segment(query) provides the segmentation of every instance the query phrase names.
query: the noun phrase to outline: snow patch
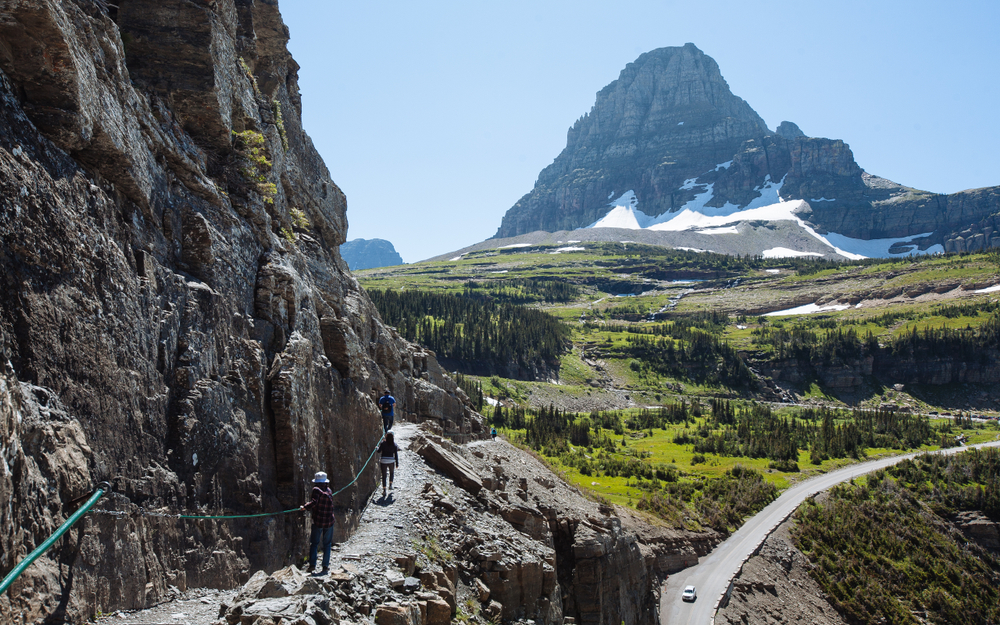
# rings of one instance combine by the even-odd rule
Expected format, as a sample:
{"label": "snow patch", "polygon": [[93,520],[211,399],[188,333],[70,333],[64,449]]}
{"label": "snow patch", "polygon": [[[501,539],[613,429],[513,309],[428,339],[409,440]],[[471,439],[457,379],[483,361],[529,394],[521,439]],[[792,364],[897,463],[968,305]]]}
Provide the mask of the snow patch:
{"label": "snow patch", "polygon": [[[823,254],[814,252],[804,252],[782,247],[776,247],[763,251],[762,255],[765,258],[784,258],[791,257],[814,256],[823,256]],[[769,269],[768,272],[778,273],[779,270],[775,269]]]}
{"label": "snow patch", "polygon": [[778,269],[766,269],[765,272],[775,274],[780,273],[780,270]]}
{"label": "snow patch", "polygon": [[848,305],[835,305],[819,306],[815,302],[794,308],[767,313],[763,316],[783,316],[792,315],[811,314],[823,312],[845,310],[851,307]]}
{"label": "snow patch", "polygon": [[633,190],[629,190],[615,200],[609,203],[611,210],[602,218],[587,227],[588,228],[609,228],[640,229],[645,228],[653,219],[636,208],[638,201]]}
{"label": "snow patch", "polygon": [[833,202],[837,200],[835,199],[828,199],[824,197],[822,197],[818,199],[814,199],[808,200],[811,202]]}
{"label": "snow patch", "polygon": [[739,234],[736,225],[732,226],[712,228],[695,231],[699,234],[711,235],[730,234]]}
{"label": "snow patch", "polygon": [[973,291],[973,293],[988,293],[1000,291],[1000,284]]}
{"label": "snow patch", "polygon": [[700,249],[701,248],[685,247],[677,247],[674,249],[699,253],[703,253],[710,252],[710,250]]}
{"label": "snow patch", "polygon": [[580,251],[585,251],[586,248],[582,247],[573,246],[564,247],[558,248],[550,254],[556,254],[561,252]]}
{"label": "snow patch", "polygon": [[599,220],[588,226],[588,228],[609,228],[640,229],[644,227],[640,223],[640,218],[644,221],[649,218],[645,214],[635,210],[628,206],[615,206],[612,210]]}
{"label": "snow patch", "polygon": [[495,399],[490,397],[484,396],[483,398],[486,403],[491,406],[496,406],[500,403],[499,401]]}
{"label": "snow patch", "polygon": [[727,169],[732,165],[733,161],[734,160],[732,160],[719,164],[715,167],[714,171],[718,171],[721,169]]}
{"label": "snow patch", "polygon": [[823,236],[829,244],[847,251],[859,257],[901,257],[936,253],[943,252],[943,247],[939,244],[922,251],[917,249],[915,244],[908,250],[901,253],[893,254],[889,253],[889,249],[896,243],[908,243],[916,239],[926,237],[934,233],[924,233],[901,238],[872,239],[868,240],[851,238],[837,233],[829,233]]}
{"label": "snow patch", "polygon": [[685,122],[682,121],[677,123],[678,126],[683,126]]}
{"label": "snow patch", "polygon": [[492,271],[488,273],[495,274],[504,274],[508,273],[509,270],[502,270],[498,271]]}
{"label": "snow patch", "polygon": [[533,245],[529,243],[518,243],[516,244],[512,244],[504,246],[501,246],[499,249],[517,248],[530,247]]}

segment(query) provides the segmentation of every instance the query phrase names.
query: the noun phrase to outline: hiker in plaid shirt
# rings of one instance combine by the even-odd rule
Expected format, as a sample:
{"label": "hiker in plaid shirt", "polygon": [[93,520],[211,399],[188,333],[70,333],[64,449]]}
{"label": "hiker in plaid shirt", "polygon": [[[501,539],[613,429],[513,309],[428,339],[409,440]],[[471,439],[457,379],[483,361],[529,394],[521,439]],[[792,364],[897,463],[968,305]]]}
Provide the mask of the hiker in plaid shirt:
{"label": "hiker in plaid shirt", "polygon": [[329,481],[325,472],[317,472],[313,480],[314,484],[310,501],[299,508],[303,510],[309,509],[312,513],[312,524],[310,540],[310,556],[308,572],[314,571],[316,567],[317,555],[319,543],[322,542],[324,551],[322,575],[328,574],[335,519],[333,494],[329,485]]}

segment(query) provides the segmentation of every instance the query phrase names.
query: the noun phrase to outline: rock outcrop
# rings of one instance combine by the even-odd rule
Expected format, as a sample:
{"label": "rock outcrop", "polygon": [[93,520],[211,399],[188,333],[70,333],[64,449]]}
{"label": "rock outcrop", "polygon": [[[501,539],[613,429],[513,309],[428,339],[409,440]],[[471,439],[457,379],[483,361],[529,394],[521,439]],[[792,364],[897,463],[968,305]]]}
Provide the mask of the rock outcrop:
{"label": "rock outcrop", "polygon": [[[467,454],[466,459],[482,474],[484,488],[479,497],[489,511],[526,536],[552,547],[555,579],[562,594],[559,611],[576,622],[609,625],[651,625],[655,624],[659,585],[667,574],[695,564],[722,539],[713,531],[696,533],[651,526],[625,508],[600,504],[583,497],[538,462],[498,445],[488,449]],[[503,554],[480,548],[459,552],[479,565],[471,568],[504,608],[504,619],[521,616],[510,604],[510,579],[527,580],[538,579],[543,592],[518,590],[526,596],[543,596],[547,587],[545,567],[535,573],[520,571],[516,577],[491,562],[507,560]]]}
{"label": "rock outcrop", "polygon": [[[284,47],[289,35],[272,0],[165,1],[123,0],[116,6],[91,0],[0,1],[0,452],[0,521],[0,571],[7,571],[56,527],[98,480],[112,481],[114,493],[55,549],[30,568],[0,600],[0,621],[12,622],[84,618],[119,608],[139,608],[161,600],[170,586],[232,587],[247,580],[249,569],[283,567],[304,532],[300,517],[286,516],[224,522],[178,520],[139,512],[258,513],[289,509],[304,501],[313,471],[326,470],[339,487],[357,475],[382,432],[374,399],[383,387],[391,388],[404,419],[438,421],[446,432],[471,437],[482,431],[479,417],[430,352],[414,347],[385,325],[337,253],[347,233],[346,201],[302,128],[295,64]],[[360,505],[376,487],[372,467],[337,497],[339,533],[352,532]]]}
{"label": "rock outcrop", "polygon": [[[807,137],[793,122],[782,122],[773,133],[747,103],[731,93],[715,62],[692,44],[646,52],[622,71],[618,79],[597,93],[595,106],[568,131],[566,148],[539,175],[534,188],[507,212],[494,238],[509,238],[537,231],[555,232],[587,227],[608,214],[613,200],[633,190],[637,208],[650,218],[680,211],[691,202],[692,210],[719,209],[726,215],[762,199],[768,189],[782,200],[805,200],[810,209],[800,214],[820,233],[830,232],[858,239],[899,238],[923,235],[888,251],[893,254],[939,246],[948,251],[973,251],[1000,245],[995,220],[1000,208],[1000,186],[945,195],[920,191],[866,173],[858,166],[848,145],[841,140]],[[700,238],[684,245],[705,246]],[[673,240],[655,244],[677,245]]]}
{"label": "rock outcrop", "polygon": [[991,385],[1000,383],[1000,354],[994,349],[988,349],[976,354],[955,353],[948,355],[917,353],[894,353],[889,349],[881,348],[873,354],[866,352],[858,357],[837,357],[827,361],[811,361],[806,358],[792,358],[770,362],[753,364],[768,378],[782,384],[798,385],[817,380],[823,387],[836,392],[859,391],[875,378],[884,384],[916,384],[938,386],[953,384],[974,384]]}
{"label": "rock outcrop", "polygon": [[398,265],[403,264],[403,260],[397,252],[391,242],[381,239],[355,239],[341,244],[340,251],[341,255],[352,271]]}

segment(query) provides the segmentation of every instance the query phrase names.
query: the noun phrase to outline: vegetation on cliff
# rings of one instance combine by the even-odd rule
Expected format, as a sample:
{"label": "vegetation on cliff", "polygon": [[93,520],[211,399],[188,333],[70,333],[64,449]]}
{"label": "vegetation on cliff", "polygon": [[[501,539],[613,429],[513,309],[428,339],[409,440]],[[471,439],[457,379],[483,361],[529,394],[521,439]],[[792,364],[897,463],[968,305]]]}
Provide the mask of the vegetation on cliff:
{"label": "vegetation on cliff", "polygon": [[978,511],[995,521],[1000,519],[1000,450],[989,448],[950,456],[922,456],[833,489],[825,500],[807,502],[796,514],[795,539],[798,547],[815,563],[811,575],[829,595],[834,606],[850,623],[997,623],[1000,619],[1000,560],[995,552],[989,552],[958,532],[950,522],[959,512]]}

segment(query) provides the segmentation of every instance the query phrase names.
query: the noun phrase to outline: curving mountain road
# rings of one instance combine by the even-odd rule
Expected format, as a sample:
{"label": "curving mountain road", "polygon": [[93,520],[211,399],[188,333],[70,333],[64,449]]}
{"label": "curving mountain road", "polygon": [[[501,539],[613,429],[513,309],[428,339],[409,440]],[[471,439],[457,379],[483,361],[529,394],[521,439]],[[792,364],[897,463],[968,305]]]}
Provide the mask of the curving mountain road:
{"label": "curving mountain road", "polygon": [[[661,590],[660,609],[660,622],[665,625],[708,625],[712,622],[718,600],[740,568],[744,560],[752,554],[758,545],[808,497],[854,477],[886,467],[927,452],[919,452],[870,461],[847,467],[809,479],[790,488],[758,514],[747,520],[743,526],[696,565],[671,575]],[[681,594],[685,585],[696,585],[698,594],[698,601],[691,603],[681,602]],[[976,447],[1000,446],[1000,440],[988,443],[954,448],[931,453],[956,453]]]}

